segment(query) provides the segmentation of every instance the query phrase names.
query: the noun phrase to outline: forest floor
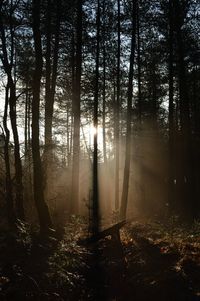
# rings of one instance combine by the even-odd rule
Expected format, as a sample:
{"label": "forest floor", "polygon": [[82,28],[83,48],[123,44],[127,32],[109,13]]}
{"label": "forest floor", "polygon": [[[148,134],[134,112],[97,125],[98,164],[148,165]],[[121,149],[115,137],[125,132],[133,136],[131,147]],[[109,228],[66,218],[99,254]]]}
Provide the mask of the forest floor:
{"label": "forest floor", "polygon": [[79,244],[80,239],[87,235],[87,224],[80,218],[74,217],[66,225],[61,237],[44,240],[33,233],[27,224],[19,223],[17,234],[3,231],[0,234],[0,300],[35,300],[49,300],[84,301],[88,300],[113,301],[127,301],[131,300],[140,301],[146,300],[173,301],[200,301],[200,224],[196,222],[192,226],[178,225],[173,218],[165,224],[157,221],[135,221],[129,222],[120,230],[121,236],[121,245],[109,237],[104,238],[93,244]]}

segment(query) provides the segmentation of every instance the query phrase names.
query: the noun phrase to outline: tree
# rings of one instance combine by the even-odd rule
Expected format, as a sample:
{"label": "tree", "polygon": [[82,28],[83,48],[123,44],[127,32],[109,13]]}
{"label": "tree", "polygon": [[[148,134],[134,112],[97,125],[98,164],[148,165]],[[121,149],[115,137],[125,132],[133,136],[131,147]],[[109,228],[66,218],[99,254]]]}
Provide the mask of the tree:
{"label": "tree", "polygon": [[119,122],[120,118],[119,114],[120,108],[120,64],[121,44],[121,24],[120,17],[121,19],[120,6],[120,0],[118,0],[117,3],[117,39],[118,37],[117,46],[117,91],[115,109],[115,210],[119,210]]}
{"label": "tree", "polygon": [[50,171],[50,167],[52,159],[52,149],[53,145],[52,138],[52,127],[54,106],[56,87],[58,68],[59,43],[60,39],[61,8],[62,2],[61,0],[56,1],[56,10],[55,33],[53,54],[53,58],[51,54],[52,50],[51,44],[52,42],[52,12],[54,7],[52,1],[53,0],[48,0],[47,5],[46,39],[46,53],[45,57],[46,61],[46,72],[45,95],[45,141],[44,158],[45,174],[45,178],[46,192],[49,188],[48,182],[48,178]]}
{"label": "tree", "polygon": [[173,81],[174,75],[174,66],[173,68],[174,61],[173,57],[174,53],[174,12],[173,1],[169,0],[168,12],[169,28],[168,38],[169,52],[168,64],[169,76],[169,112],[168,116],[169,124],[169,200],[170,208],[173,209],[174,204],[173,204],[175,200],[174,199],[175,195],[174,194],[174,188],[175,170],[174,163],[175,165],[174,156],[174,143],[175,129],[176,131],[174,124],[174,79]]}
{"label": "tree", "polygon": [[13,191],[11,175],[10,159],[9,152],[10,132],[7,125],[8,108],[9,102],[9,92],[8,85],[6,85],[5,92],[5,104],[4,108],[3,125],[5,134],[4,139],[4,144],[5,142],[4,149],[5,167],[6,171],[5,188],[6,198],[7,212],[7,216],[9,224],[12,226],[15,221],[14,205],[13,198]]}
{"label": "tree", "polygon": [[107,161],[106,144],[106,39],[105,34],[106,36],[106,31],[105,16],[105,0],[103,2],[102,16],[103,14],[103,26],[102,30],[103,40],[103,46],[102,44],[103,50],[103,85],[102,89],[103,89],[102,96],[103,100],[102,98],[103,105],[102,103],[102,118],[103,136],[103,155],[105,166],[107,165]]}
{"label": "tree", "polygon": [[123,186],[121,202],[120,212],[120,216],[121,220],[126,218],[126,214],[128,199],[128,191],[129,183],[130,171],[131,149],[131,134],[132,112],[132,104],[133,82],[133,73],[134,59],[135,51],[136,29],[136,1],[133,1],[132,12],[132,29],[131,46],[131,50],[129,68],[129,80],[128,84],[127,101],[127,113],[126,134],[126,139],[125,160],[124,172],[123,181]]}
{"label": "tree", "polygon": [[79,171],[80,149],[80,114],[81,92],[81,80],[82,58],[82,0],[77,0],[77,13],[76,36],[76,56],[75,61],[76,63],[74,84],[73,106],[74,125],[73,138],[73,150],[72,181],[72,185],[71,206],[72,206],[71,211],[73,213],[78,212],[79,198]]}
{"label": "tree", "polygon": [[100,0],[97,0],[97,4],[96,23],[96,31],[97,29],[96,38],[96,52],[95,73],[95,77],[94,98],[94,106],[93,125],[95,130],[94,135],[94,139],[93,143],[94,147],[93,152],[93,206],[92,211],[93,215],[92,226],[92,230],[94,235],[98,233],[99,229],[99,199],[98,178],[98,112],[99,90],[99,58],[100,46],[99,48],[100,42]]}
{"label": "tree", "polygon": [[[7,87],[9,95],[9,99],[10,117],[14,141],[15,170],[16,190],[16,205],[17,217],[23,220],[25,217],[23,203],[23,193],[22,170],[22,165],[20,155],[19,137],[18,133],[17,124],[16,101],[17,103],[16,89],[16,85],[13,77],[14,59],[14,38],[15,30],[13,22],[13,13],[15,9],[13,5],[12,0],[9,9],[9,22],[10,44],[10,54],[8,54],[8,42],[6,37],[4,25],[3,20],[3,10],[2,12],[3,1],[0,1],[0,28],[2,47],[2,54],[1,58],[4,69],[7,76]],[[8,60],[10,55],[10,61]]]}
{"label": "tree", "polygon": [[[180,139],[181,151],[182,149],[181,158],[182,162],[181,162],[178,173],[177,182],[178,192],[181,197],[186,214],[190,216],[195,215],[193,209],[197,206],[194,206],[195,198],[194,191],[193,166],[193,151],[191,146],[192,142],[191,137],[191,130],[190,107],[190,101],[188,93],[187,84],[187,70],[185,62],[185,51],[183,37],[183,32],[182,28],[189,8],[189,1],[185,1],[182,3],[176,0],[174,3],[175,15],[179,14],[175,19],[175,27],[177,47],[177,67],[179,91],[180,122],[180,131],[181,129]],[[189,201],[191,197],[193,200],[193,205],[191,206]]]}
{"label": "tree", "polygon": [[41,233],[47,233],[52,225],[52,223],[48,208],[44,198],[43,183],[43,177],[41,161],[40,153],[39,130],[39,120],[40,92],[40,88],[42,72],[43,65],[42,56],[41,38],[40,27],[40,0],[33,0],[33,9],[32,13],[33,21],[33,34],[35,53],[35,67],[33,81],[33,89],[32,112],[32,144],[33,166],[33,175],[34,197],[39,219]]}

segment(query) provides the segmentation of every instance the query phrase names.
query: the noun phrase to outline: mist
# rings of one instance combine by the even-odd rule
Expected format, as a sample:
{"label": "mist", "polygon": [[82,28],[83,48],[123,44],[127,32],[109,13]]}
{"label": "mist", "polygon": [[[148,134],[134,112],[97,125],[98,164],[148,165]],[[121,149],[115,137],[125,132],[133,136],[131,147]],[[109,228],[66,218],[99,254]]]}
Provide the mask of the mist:
{"label": "mist", "polygon": [[200,114],[199,5],[198,1],[164,0],[160,1],[116,0],[43,0],[1,0],[0,6],[0,215],[0,300],[77,300],[140,301],[149,299],[167,301],[197,300],[199,296],[199,269],[200,197],[199,181],[200,177]]}

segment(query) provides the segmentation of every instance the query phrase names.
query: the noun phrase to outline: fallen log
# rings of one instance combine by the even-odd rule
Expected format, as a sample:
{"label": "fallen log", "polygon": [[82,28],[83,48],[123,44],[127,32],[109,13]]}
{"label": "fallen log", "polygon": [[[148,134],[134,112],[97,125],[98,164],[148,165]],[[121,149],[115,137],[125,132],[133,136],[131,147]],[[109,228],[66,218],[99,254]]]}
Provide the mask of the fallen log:
{"label": "fallen log", "polygon": [[97,242],[101,239],[103,239],[108,236],[112,236],[110,237],[114,240],[120,241],[120,235],[119,230],[126,224],[126,220],[124,220],[120,222],[116,224],[115,224],[110,227],[98,232],[97,234],[91,236],[91,237],[84,239],[79,240],[79,242],[78,243],[83,245]]}

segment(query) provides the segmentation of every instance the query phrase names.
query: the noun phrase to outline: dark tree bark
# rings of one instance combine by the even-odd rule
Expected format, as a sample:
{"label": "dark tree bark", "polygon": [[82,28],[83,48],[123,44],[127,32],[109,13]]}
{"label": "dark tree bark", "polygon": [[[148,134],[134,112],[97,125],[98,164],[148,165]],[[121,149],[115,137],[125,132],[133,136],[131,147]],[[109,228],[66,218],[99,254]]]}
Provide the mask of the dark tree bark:
{"label": "dark tree bark", "polygon": [[[51,107],[50,101],[51,95],[51,46],[52,32],[51,28],[52,24],[51,25],[52,13],[52,0],[48,0],[47,2],[46,23],[46,48],[45,59],[46,63],[45,82],[45,154],[48,153],[48,152],[51,147],[51,111],[50,107]],[[45,161],[49,160],[45,157]]]}
{"label": "dark tree bark", "polygon": [[82,58],[82,0],[77,0],[77,14],[76,37],[77,40],[76,45],[76,51],[75,64],[76,68],[75,75],[74,89],[73,110],[74,121],[73,142],[73,156],[72,177],[72,184],[71,209],[71,213],[78,213],[79,207],[79,169],[80,161],[79,163],[80,157],[80,114],[81,92],[81,80]]}
{"label": "dark tree bark", "polygon": [[31,113],[32,103],[32,96],[30,92],[28,95],[28,102],[27,115],[28,113],[27,120],[27,131],[28,155],[28,178],[29,176],[28,182],[30,187],[29,191],[30,195],[30,199],[33,200],[33,186],[32,169],[32,160],[31,137],[31,126],[32,120],[31,116],[32,112]]}
{"label": "dark tree bark", "polygon": [[105,0],[103,2],[103,28],[102,32],[103,38],[103,102],[102,115],[103,137],[103,155],[105,166],[106,168],[107,163],[107,159],[106,142],[106,52],[105,35],[106,35],[105,28]]}
{"label": "dark tree bark", "polygon": [[194,64],[193,68],[192,85],[192,91],[193,105],[194,123],[194,127],[195,135],[199,137],[200,137],[200,117],[199,119],[200,113],[200,108],[198,100],[198,75],[197,77],[198,72],[198,68],[196,64]]}
{"label": "dark tree bark", "polygon": [[174,61],[173,57],[174,51],[174,14],[173,1],[170,0],[169,3],[168,16],[169,14],[168,20],[169,18],[169,38],[168,36],[169,44],[169,56],[168,60],[169,82],[169,111],[168,115],[169,127],[169,194],[168,192],[169,197],[169,201],[170,209],[174,209],[175,196],[174,193],[175,193],[174,188],[174,181],[176,176],[175,174],[175,170],[174,151],[175,151],[174,144],[174,133],[175,135],[174,117],[174,69],[173,65]]}
{"label": "dark tree bark", "polygon": [[[71,79],[70,77],[71,83],[71,103],[68,107],[68,111],[67,113],[68,117],[67,123],[69,126],[67,130],[67,138],[68,160],[68,165],[71,169],[72,166],[73,152],[73,134],[74,126],[73,109],[73,105],[75,98],[75,38],[74,29],[72,28],[71,46],[70,63],[70,73]],[[72,201],[70,204],[70,210],[72,210]],[[71,190],[71,196],[72,194],[72,188]]]}
{"label": "dark tree bark", "polygon": [[13,197],[13,191],[10,166],[9,146],[10,136],[10,132],[7,126],[8,109],[9,99],[9,89],[7,84],[5,91],[5,104],[4,108],[3,125],[5,133],[5,137],[4,144],[5,142],[4,149],[4,154],[5,164],[6,174],[5,187],[6,197],[7,215],[8,221],[11,226],[14,224],[15,220],[14,208]]}
{"label": "dark tree bark", "polygon": [[117,45],[117,91],[115,109],[115,210],[119,210],[119,131],[119,121],[120,101],[120,65],[121,45],[121,22],[120,18],[121,18],[120,4],[120,0],[118,0],[117,3],[118,8],[117,25],[117,32],[118,38]]}
{"label": "dark tree bark", "polygon": [[129,72],[128,92],[127,99],[127,118],[126,139],[125,160],[124,173],[123,182],[123,186],[120,211],[120,216],[121,220],[126,218],[126,214],[128,201],[128,197],[130,170],[131,148],[131,135],[132,103],[133,81],[133,70],[135,51],[136,29],[136,1],[133,1],[133,5],[132,18],[133,16],[132,24],[132,28],[131,49],[130,59]]}
{"label": "dark tree bark", "polygon": [[[53,57],[51,60],[51,54],[52,50],[51,43],[52,36],[51,27],[51,22],[52,18],[51,16],[53,7],[51,0],[48,0],[47,7],[47,25],[46,23],[47,30],[47,34],[46,57],[46,81],[45,88],[46,92],[45,99],[45,142],[44,159],[45,179],[45,183],[46,193],[49,189],[48,182],[48,177],[51,171],[52,151],[53,144],[52,141],[52,133],[53,111],[54,105],[56,84],[57,78],[58,60],[59,50],[60,32],[61,4],[61,0],[56,0],[56,16],[55,33],[55,37],[53,53]],[[50,67],[52,63],[52,68]]]}
{"label": "dark tree bark", "polygon": [[99,90],[99,68],[100,38],[100,0],[97,0],[97,5],[96,26],[97,30],[96,41],[97,41],[96,48],[96,57],[95,78],[95,83],[94,104],[94,110],[93,123],[95,131],[94,135],[94,139],[93,162],[93,198],[92,219],[92,231],[95,236],[99,231],[99,197],[98,176],[98,112]]}
{"label": "dark tree bark", "polygon": [[24,129],[25,148],[24,161],[24,199],[26,199],[26,201],[32,201],[33,199],[33,195],[32,190],[33,186],[32,183],[32,167],[31,146],[31,138],[30,134],[31,128],[31,112],[30,108],[31,106],[30,79],[26,77],[25,97],[25,111],[24,122],[25,120]]}
{"label": "dark tree bark", "polygon": [[175,8],[175,14],[178,14],[175,19],[175,25],[177,44],[178,66],[178,71],[179,91],[180,113],[180,125],[182,130],[185,134],[189,136],[190,132],[190,115],[189,111],[190,109],[189,105],[189,101],[187,89],[186,76],[186,67],[184,57],[184,53],[183,36],[182,27],[184,23],[185,13],[186,15],[184,4],[181,5],[178,0],[175,0],[174,4]]}
{"label": "dark tree bark", "polygon": [[25,99],[25,108],[24,125],[24,135],[25,151],[25,164],[27,160],[28,150],[28,104],[29,98],[28,85],[26,82]]}
{"label": "dark tree bark", "polygon": [[22,171],[22,167],[20,155],[20,150],[18,132],[17,125],[16,102],[17,99],[16,94],[16,88],[14,80],[12,74],[13,63],[14,51],[14,32],[12,24],[12,18],[13,8],[11,7],[9,22],[10,22],[9,26],[11,42],[10,52],[11,59],[9,63],[7,48],[7,43],[6,38],[5,31],[2,18],[2,8],[3,0],[0,3],[0,29],[2,45],[2,54],[3,52],[2,62],[8,81],[7,87],[10,93],[9,98],[10,116],[14,142],[14,146],[15,168],[16,190],[16,214],[18,218],[24,220],[25,216],[24,214],[23,201],[23,192]]}
{"label": "dark tree bark", "polygon": [[138,0],[136,4],[137,8],[137,58],[138,76],[138,118],[140,130],[141,130],[142,114],[142,103],[141,86],[141,53],[140,46],[141,48],[140,35],[140,15],[139,2]]}
{"label": "dark tree bark", "polygon": [[43,182],[43,177],[41,161],[40,153],[39,132],[39,122],[40,92],[40,88],[42,72],[43,65],[42,56],[41,38],[40,29],[40,0],[33,0],[33,33],[35,52],[35,67],[33,81],[33,89],[32,112],[32,144],[33,166],[34,190],[34,197],[39,219],[41,233],[42,232],[46,233],[52,225],[51,218],[49,212],[48,207],[44,199]]}
{"label": "dark tree bark", "polygon": [[142,160],[141,158],[142,144],[141,138],[143,134],[142,113],[142,100],[143,102],[142,95],[142,73],[141,68],[142,70],[141,61],[141,39],[140,34],[141,30],[140,25],[140,9],[139,0],[137,0],[136,3],[136,7],[137,11],[136,20],[137,24],[136,25],[136,36],[137,42],[136,40],[137,47],[136,52],[137,50],[137,86],[138,90],[137,95],[137,127],[136,127],[138,134],[137,134],[139,139],[136,140],[137,142],[136,152],[138,169],[137,175],[138,179],[139,201],[140,203],[144,202],[145,198],[143,181],[144,177],[144,170]]}
{"label": "dark tree bark", "polygon": [[22,171],[22,167],[20,155],[20,150],[18,132],[17,127],[16,106],[16,90],[15,85],[12,78],[9,75],[10,100],[9,98],[10,110],[10,116],[12,129],[13,133],[15,149],[14,147],[15,164],[15,168],[16,186],[16,206],[17,216],[24,221],[25,217],[23,205],[23,192]]}
{"label": "dark tree bark", "polygon": [[185,50],[183,36],[183,31],[182,27],[188,10],[188,1],[182,2],[176,0],[174,1],[175,13],[175,24],[174,24],[176,33],[178,65],[178,73],[179,95],[180,119],[180,127],[181,131],[180,136],[180,154],[178,154],[181,159],[178,172],[177,181],[178,196],[182,202],[181,206],[185,209],[183,213],[187,218],[196,217],[197,200],[194,193],[195,189],[194,182],[195,184],[193,169],[194,171],[194,165],[192,145],[191,132],[190,107],[190,102],[188,93],[187,76],[187,69],[185,59]]}

